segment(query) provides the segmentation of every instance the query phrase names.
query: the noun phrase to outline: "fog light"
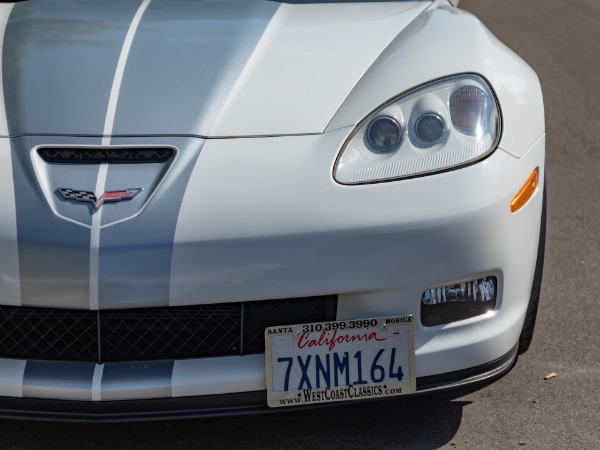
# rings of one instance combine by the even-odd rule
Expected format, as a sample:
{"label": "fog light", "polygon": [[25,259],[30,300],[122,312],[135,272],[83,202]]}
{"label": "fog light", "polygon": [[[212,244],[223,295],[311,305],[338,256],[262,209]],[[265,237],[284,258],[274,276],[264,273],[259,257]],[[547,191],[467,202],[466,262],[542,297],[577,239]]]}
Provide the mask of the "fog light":
{"label": "fog light", "polygon": [[434,326],[462,320],[484,314],[494,309],[496,304],[497,281],[496,277],[490,276],[484,278],[446,285],[426,290],[422,295],[421,304],[421,321],[424,326]]}

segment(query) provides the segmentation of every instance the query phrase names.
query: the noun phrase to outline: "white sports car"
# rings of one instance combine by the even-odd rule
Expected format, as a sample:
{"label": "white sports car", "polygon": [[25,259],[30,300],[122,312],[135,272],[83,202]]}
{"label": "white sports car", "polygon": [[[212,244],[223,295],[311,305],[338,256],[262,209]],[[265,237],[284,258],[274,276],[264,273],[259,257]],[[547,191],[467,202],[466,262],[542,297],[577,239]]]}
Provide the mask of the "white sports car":
{"label": "white sports car", "polygon": [[454,1],[216,0],[31,0],[0,3],[0,416],[69,420],[128,420],[234,413],[400,396],[492,379],[505,373],[531,342],[541,285],[545,234],[544,166],[545,138],[542,92],[535,72],[471,15],[457,8]]}

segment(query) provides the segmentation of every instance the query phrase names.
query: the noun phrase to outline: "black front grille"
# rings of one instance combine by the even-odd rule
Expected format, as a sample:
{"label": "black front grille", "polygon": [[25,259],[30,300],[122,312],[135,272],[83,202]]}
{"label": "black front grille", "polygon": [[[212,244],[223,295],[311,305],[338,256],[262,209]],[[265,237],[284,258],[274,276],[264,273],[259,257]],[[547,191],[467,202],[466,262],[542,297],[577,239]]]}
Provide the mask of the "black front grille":
{"label": "black front grille", "polygon": [[51,359],[64,360],[96,360],[98,356],[98,337],[96,312],[86,311],[36,308],[0,306],[0,355],[4,357],[21,358],[27,358],[31,355],[45,359],[42,355],[51,355]]}
{"label": "black front grille", "polygon": [[94,147],[82,148],[60,147],[62,148],[51,147],[46,148],[39,148],[38,153],[43,160],[50,163],[151,163],[164,162],[170,159],[174,155],[175,150],[171,148],[156,147],[144,148],[114,148],[108,147],[98,148]]}
{"label": "black front grille", "polygon": [[5,306],[0,306],[0,357],[66,361],[106,362],[193,358],[211,356],[240,355],[264,352],[264,329],[269,326],[316,322],[336,320],[337,295],[305,298],[179,307],[92,311]]}
{"label": "black front grille", "polygon": [[103,311],[101,315],[100,331],[102,347],[102,360],[109,361],[167,359],[172,359],[241,353],[240,344],[240,333],[241,321],[239,304],[223,304],[198,307],[186,307]]}

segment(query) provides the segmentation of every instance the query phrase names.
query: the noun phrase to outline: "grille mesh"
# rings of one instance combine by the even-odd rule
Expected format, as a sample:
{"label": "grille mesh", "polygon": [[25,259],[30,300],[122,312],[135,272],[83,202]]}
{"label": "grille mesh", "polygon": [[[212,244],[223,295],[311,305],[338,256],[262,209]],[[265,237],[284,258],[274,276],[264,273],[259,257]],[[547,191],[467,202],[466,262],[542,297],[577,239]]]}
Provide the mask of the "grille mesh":
{"label": "grille mesh", "polygon": [[222,305],[207,305],[200,308],[179,307],[120,311],[106,311],[101,316],[102,356],[105,361],[121,361],[130,359],[132,354],[136,359],[146,360],[153,359],[172,359],[218,355],[240,354],[240,304]]}
{"label": "grille mesh", "polygon": [[170,159],[175,153],[172,148],[98,148],[53,148],[42,148],[38,149],[38,153],[44,161],[52,163],[148,163],[164,162]]}
{"label": "grille mesh", "polygon": [[337,295],[306,298],[178,307],[91,311],[5,306],[0,306],[0,357],[65,361],[108,362],[174,359],[256,353],[264,352],[264,328],[272,326],[335,320],[337,304]]}
{"label": "grille mesh", "polygon": [[15,358],[25,358],[48,359],[43,356],[48,355],[57,360],[98,360],[98,337],[96,312],[88,311],[14,307],[0,306],[0,355]]}

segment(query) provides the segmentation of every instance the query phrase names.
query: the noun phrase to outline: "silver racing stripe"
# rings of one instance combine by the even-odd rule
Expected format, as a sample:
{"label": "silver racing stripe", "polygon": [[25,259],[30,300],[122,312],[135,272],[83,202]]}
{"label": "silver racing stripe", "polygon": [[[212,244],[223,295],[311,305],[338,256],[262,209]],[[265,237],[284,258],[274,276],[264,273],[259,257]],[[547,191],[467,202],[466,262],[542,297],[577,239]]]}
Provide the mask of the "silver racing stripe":
{"label": "silver racing stripe", "polygon": [[101,401],[101,394],[102,378],[105,365],[103,364],[96,364],[93,375],[92,382],[92,401]]}
{"label": "silver racing stripe", "polygon": [[[105,135],[154,135],[167,134],[198,135],[208,131],[278,7],[274,2],[237,2],[233,3],[177,2],[154,0],[147,7],[137,27],[123,72],[112,130],[105,130]],[[90,270],[90,279],[99,281],[97,297],[92,293],[91,308],[107,309],[128,306],[168,306],[171,280],[171,264],[175,232],[181,204],[189,178],[204,142],[194,137],[164,140],[166,145],[174,145],[180,149],[179,157],[160,189],[141,214],[112,226],[103,226],[99,236],[98,271],[96,275],[96,256],[92,247]],[[127,184],[143,186],[148,177],[143,170],[134,172],[123,166],[110,165],[105,189],[121,189]],[[117,207],[102,212],[109,217],[101,223],[112,223],[111,214],[118,212]],[[126,145],[132,142],[126,138],[113,138],[109,143]],[[181,61],[185,61],[185,71],[180,67]]]}
{"label": "silver racing stripe", "polygon": [[0,138],[0,234],[0,303],[7,305],[21,305],[21,287],[19,263],[19,255],[17,241],[17,226],[15,196],[13,179],[12,158],[10,140],[6,138]]}
{"label": "silver racing stripe", "polygon": [[132,45],[117,108],[113,133],[117,135],[187,135],[206,136],[209,131],[270,22],[280,6],[278,2],[264,1],[240,1],[218,2],[153,0],[143,17]]}
{"label": "silver racing stripe", "polygon": [[143,0],[136,12],[130,25],[125,38],[121,51],[117,65],[110,94],[103,132],[103,136],[102,145],[110,145],[110,137],[113,133],[113,129],[117,104],[122,84],[123,76],[133,40],[141,20],[151,0]]}
{"label": "silver racing stripe", "polygon": [[[179,149],[177,158],[170,164],[111,164],[98,171],[98,166],[81,168],[74,165],[48,173],[34,171],[29,149],[45,144],[84,142],[88,144],[100,144],[100,138],[30,137],[12,138],[12,169],[16,187],[15,195],[21,282],[21,304],[28,306],[97,309],[152,306],[167,306],[169,302],[171,263],[175,230],[182,199],[190,176],[205,141],[194,138],[152,138],[154,145],[173,146]],[[75,182],[77,188],[98,193],[132,187],[139,187],[145,189],[131,201],[105,204],[95,212],[93,204],[65,200],[57,191],[62,179]],[[48,198],[40,194],[40,189],[65,211],[88,216],[89,226],[83,221],[68,221],[47,206]],[[140,139],[113,138],[112,145],[126,146]],[[51,177],[55,182],[44,182],[41,188],[36,178]]]}
{"label": "silver racing stripe", "polygon": [[[22,306],[55,307],[89,309],[89,298],[90,228],[61,218],[55,214],[49,206],[32,164],[30,149],[57,140],[62,144],[81,143],[81,138],[53,138],[29,136],[11,139],[12,175],[14,182],[21,302]],[[86,144],[100,144],[100,138],[92,139],[87,138]],[[55,189],[61,186],[54,186],[50,195],[57,196]]]}
{"label": "silver racing stripe", "polygon": [[[130,25],[121,50],[111,89],[107,111],[103,130],[102,145],[110,145],[114,126],[115,114],[123,77],[127,61],[133,40],[141,19],[151,0],[143,0],[136,12]],[[101,208],[95,212],[92,222],[90,241],[90,309],[95,310],[99,309],[99,288],[98,284],[99,270],[100,235],[101,234],[102,214],[105,208]],[[101,196],[105,191],[106,181],[109,164],[103,163],[99,168],[95,192],[97,196]]]}
{"label": "silver racing stripe", "polygon": [[40,361],[27,361],[25,368],[23,379],[23,397],[85,401],[92,401],[92,383],[95,366],[94,363],[63,363]]}
{"label": "silver racing stripe", "polygon": [[[279,5],[274,2],[179,2],[153,0],[142,17],[132,43],[123,77],[112,131],[112,135],[155,135],[166,134],[199,135],[210,128]],[[129,306],[168,306],[171,278],[171,264],[176,227],[182,200],[193,168],[203,145],[202,139],[183,138],[159,140],[179,148],[179,157],[154,197],[141,214],[124,222],[102,228],[99,258],[99,309]],[[124,167],[112,165],[108,172],[106,189],[123,188],[126,181],[143,187],[142,181]],[[112,138],[111,144],[129,145],[132,140],[125,138]],[[108,220],[117,208],[104,210]],[[160,143],[155,137],[152,143]]]}
{"label": "silver racing stripe", "polygon": [[[7,137],[8,129],[3,89],[2,71],[0,69],[0,194],[0,240],[0,303],[10,305],[20,305],[20,284],[19,261],[17,241],[16,209],[12,167],[12,159],[10,141]],[[0,62],[3,54],[3,44],[6,25],[14,4],[0,4]]]}
{"label": "silver racing stripe", "polygon": [[[111,135],[159,135],[163,134],[200,135],[209,130],[279,5],[274,2],[179,2],[153,0],[143,14],[131,44],[118,98]],[[173,145],[179,149],[179,156],[153,198],[140,214],[126,221],[101,228],[98,271],[98,308],[168,306],[171,280],[171,264],[176,226],[184,193],[203,144],[202,140],[195,138],[155,138],[150,142],[157,144]],[[123,166],[110,165],[105,189],[121,189],[130,185],[143,186],[149,177],[143,169],[134,172]],[[112,145],[126,145],[142,139],[112,137]],[[117,207],[104,210],[103,224],[112,223]],[[185,68],[180,67],[185,60]]]}
{"label": "silver racing stripe", "polygon": [[71,2],[20,2],[15,4],[8,21],[3,47],[4,58],[2,67],[5,99],[8,115],[8,131],[13,136],[26,134],[102,136],[115,74],[121,50],[132,20],[141,2],[117,0],[86,1],[76,0]]}
{"label": "silver racing stripe", "polygon": [[[11,141],[12,167],[15,191],[18,254],[21,288],[21,304],[31,306],[53,306],[67,308],[97,308],[98,261],[101,212],[92,217],[91,228],[66,220],[59,220],[48,204],[47,196],[54,196],[58,186],[52,186],[40,197],[46,180],[39,179],[28,153],[34,147],[47,144],[72,145],[108,145],[124,69],[135,31],[149,0],[141,2],[107,1],[102,2],[35,4],[17,4],[9,17],[2,49],[3,53],[2,72],[7,114],[8,135],[13,137]],[[106,167],[98,166],[96,188],[103,192],[103,180],[106,176]],[[78,138],[56,135],[88,134],[99,138]],[[66,183],[73,180],[65,176]]]}
{"label": "silver racing stripe", "polygon": [[[190,177],[205,141],[195,138],[152,138],[155,144],[173,145],[179,149],[178,156],[162,179],[157,187],[148,185],[149,180],[162,178],[160,174],[154,173],[158,168],[152,165],[111,165],[107,175],[105,190],[113,190],[134,185],[144,187],[145,191],[139,197],[154,192],[151,199],[140,213],[125,221],[115,222],[122,210],[134,207],[137,200],[102,207],[103,214],[99,252],[98,282],[99,286],[98,300],[100,309],[106,309],[128,307],[148,307],[169,306],[169,298],[171,279],[171,265],[176,227],[183,197]],[[112,142],[116,145],[125,145],[131,140],[124,138],[114,138]]]}
{"label": "silver racing stripe", "polygon": [[[21,304],[25,306],[96,309],[168,305],[174,236],[183,194],[205,141],[190,137],[168,138],[115,137],[119,126],[129,130],[137,123],[160,133],[161,120],[172,120],[179,101],[187,123],[180,123],[192,134],[211,123],[277,7],[275,3],[251,2],[239,3],[244,20],[235,20],[236,12],[206,5],[209,17],[224,14],[230,27],[219,48],[202,47],[197,53],[191,50],[192,43],[204,42],[220,31],[211,27],[201,32],[194,26],[187,42],[183,31],[177,35],[177,26],[191,10],[172,22],[157,20],[161,10],[172,6],[160,0],[149,22],[145,22],[150,2],[123,2],[119,0],[90,1],[83,3],[18,3],[9,16],[5,5],[0,5],[0,20],[6,17],[7,29],[1,50],[5,55],[0,73],[7,112],[0,124],[0,171],[8,170],[10,177],[0,172],[0,186],[14,203],[0,204],[5,211],[14,210],[14,225],[0,223],[1,276],[2,304]],[[50,200],[32,163],[31,150],[43,145],[174,145],[180,154],[167,171],[138,165],[132,172],[127,165],[98,165],[93,186],[54,186],[94,190],[95,194],[154,183],[154,201],[123,222],[115,219],[135,202],[106,205],[90,218],[88,223],[66,220],[48,206]],[[0,396],[90,401],[172,397],[174,361],[108,364],[47,362],[0,359]],[[153,25],[175,34],[169,37],[186,41],[186,45],[175,59],[194,53],[193,66],[200,68],[200,80],[188,73],[180,80],[173,95],[153,96],[160,80],[174,75],[173,68],[155,67],[159,74],[146,77],[132,57],[137,53],[146,63],[155,43],[149,30]],[[141,101],[146,88],[166,113],[147,116],[153,123],[138,122],[128,114],[129,102],[135,102],[134,111],[149,113]],[[19,296],[7,297],[4,281],[16,279]],[[181,383],[194,379],[185,365],[178,371]],[[184,7],[202,9],[202,2],[175,2]],[[168,56],[175,49],[171,40],[160,52]],[[204,69],[206,56],[217,60],[217,64]],[[144,22],[144,36],[135,35]],[[190,90],[200,93],[196,99],[189,95]],[[5,243],[12,243],[13,256]],[[166,176],[158,183],[157,174]],[[201,393],[201,384],[194,389]]]}
{"label": "silver racing stripe", "polygon": [[145,362],[117,363],[105,364],[66,362],[0,360],[0,395],[14,397],[79,401],[102,401],[159,398],[172,398],[173,360]]}
{"label": "silver racing stripe", "polygon": [[[141,399],[181,397],[222,394],[227,392],[262,391],[266,390],[264,356],[258,354],[243,357],[248,369],[240,372],[236,370],[241,358],[237,356],[218,358],[203,358],[199,359],[112,363],[102,364],[69,362],[27,361],[0,359],[0,396],[38,398],[83,401],[111,401]],[[224,370],[228,375],[223,377]]]}
{"label": "silver racing stripe", "polygon": [[[89,266],[90,272],[90,310],[99,310],[98,291],[99,258],[100,244],[100,239],[102,215],[104,208],[101,208],[93,212],[90,236],[90,262]],[[105,191],[106,181],[109,163],[102,163],[99,168],[94,193],[95,191],[97,197],[102,195]]]}
{"label": "silver racing stripe", "polygon": [[[2,69],[8,114],[8,133],[11,137],[22,305],[33,306],[96,309],[169,305],[172,254],[175,230],[183,195],[204,141],[197,138],[156,138],[167,131],[188,136],[209,129],[279,5],[274,2],[195,2],[91,0],[72,2],[17,4],[9,18],[3,51],[12,55],[4,61]],[[98,171],[84,183],[78,173],[52,169],[52,179],[41,179],[27,154],[38,145],[151,145],[177,146],[180,154],[159,184],[156,170],[142,165],[87,167]],[[85,217],[87,206],[73,205],[60,198],[60,215],[52,207],[58,188],[95,190],[95,194],[132,187],[144,188],[144,193],[131,202],[107,205]],[[123,214],[152,197],[137,214]],[[139,137],[118,137],[132,132]],[[185,71],[179,64],[185,60]],[[146,189],[150,183],[156,190]]]}

